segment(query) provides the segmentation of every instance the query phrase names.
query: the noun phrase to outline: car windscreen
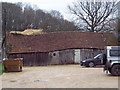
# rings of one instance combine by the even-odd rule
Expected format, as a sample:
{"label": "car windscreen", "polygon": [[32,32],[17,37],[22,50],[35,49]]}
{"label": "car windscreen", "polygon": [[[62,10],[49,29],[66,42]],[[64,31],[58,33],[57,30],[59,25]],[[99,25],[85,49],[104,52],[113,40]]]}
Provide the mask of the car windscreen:
{"label": "car windscreen", "polygon": [[110,50],[110,56],[116,56],[120,57],[120,50]]}

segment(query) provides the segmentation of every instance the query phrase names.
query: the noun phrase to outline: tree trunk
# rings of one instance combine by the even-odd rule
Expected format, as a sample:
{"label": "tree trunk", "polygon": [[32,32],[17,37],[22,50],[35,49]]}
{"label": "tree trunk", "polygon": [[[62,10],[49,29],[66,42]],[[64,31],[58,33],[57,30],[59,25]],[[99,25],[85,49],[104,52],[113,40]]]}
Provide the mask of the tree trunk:
{"label": "tree trunk", "polygon": [[91,29],[90,33],[91,32],[94,32],[94,26],[92,24]]}

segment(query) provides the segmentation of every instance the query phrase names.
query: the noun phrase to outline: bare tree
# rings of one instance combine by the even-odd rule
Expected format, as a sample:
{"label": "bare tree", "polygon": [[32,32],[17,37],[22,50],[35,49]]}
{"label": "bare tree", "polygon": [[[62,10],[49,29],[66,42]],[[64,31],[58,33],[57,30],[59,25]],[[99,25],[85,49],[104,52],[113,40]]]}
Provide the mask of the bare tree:
{"label": "bare tree", "polygon": [[[47,11],[47,13],[40,9],[35,10],[35,8],[34,8],[30,5],[29,4],[25,4],[25,5],[21,3],[14,4],[8,3],[2,3],[2,22],[5,23],[4,17],[5,19],[5,14],[3,10],[6,9],[6,14],[7,12],[6,19],[6,31],[8,32],[13,30],[14,32],[14,30],[18,31],[22,31],[26,29],[28,25],[33,25],[32,29],[38,29],[42,28],[44,32],[48,32],[65,31],[74,31],[79,29],[74,25],[74,23],[72,22],[68,22],[70,21],[64,20],[64,19],[60,12],[58,11],[52,11],[52,13],[48,13]],[[2,27],[5,27],[3,23]]]}
{"label": "bare tree", "polygon": [[116,34],[118,42],[119,47],[120,45],[120,18],[118,18],[116,28]]}
{"label": "bare tree", "polygon": [[58,19],[63,19],[63,14],[62,16],[60,12],[55,10],[51,10],[50,13],[52,16]]}
{"label": "bare tree", "polygon": [[[6,10],[7,15],[6,18],[6,31],[9,31],[13,29],[13,30],[17,30],[21,27],[20,23],[21,21],[22,11],[21,7],[16,5],[17,4],[8,3],[10,4],[6,3],[3,2],[2,5],[2,17],[3,19],[5,15],[4,10],[5,8]],[[4,19],[3,22],[4,24]]]}
{"label": "bare tree", "polygon": [[24,8],[23,18],[25,21],[24,22],[26,25],[25,26],[33,24],[35,17],[35,12],[31,6],[30,5],[26,5]]}
{"label": "bare tree", "polygon": [[84,20],[84,26],[86,27],[87,31],[94,32],[98,32],[102,31],[102,30],[106,24],[106,21],[114,11],[115,9],[114,10],[115,6],[115,2],[100,2],[102,1],[96,2],[90,2],[86,1],[82,2],[79,1],[75,2],[71,5],[68,6],[68,8],[73,15],[77,16],[76,19],[80,24],[81,19],[83,22]]}

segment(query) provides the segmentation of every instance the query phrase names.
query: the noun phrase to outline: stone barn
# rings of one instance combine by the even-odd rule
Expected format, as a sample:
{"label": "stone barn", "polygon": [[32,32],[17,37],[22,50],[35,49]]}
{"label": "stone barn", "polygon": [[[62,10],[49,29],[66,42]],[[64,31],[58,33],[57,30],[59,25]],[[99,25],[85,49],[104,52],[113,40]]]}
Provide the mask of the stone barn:
{"label": "stone barn", "polygon": [[17,35],[9,34],[8,32],[6,41],[7,43],[7,57],[10,58],[23,58],[23,65],[26,66],[31,66],[48,65],[54,65],[67,64],[80,63],[81,60],[92,57],[100,53],[102,53],[103,50],[106,45],[110,45],[109,43],[109,39],[115,36],[111,33],[105,33],[87,32],[56,32],[52,33],[47,33],[36,35]]}

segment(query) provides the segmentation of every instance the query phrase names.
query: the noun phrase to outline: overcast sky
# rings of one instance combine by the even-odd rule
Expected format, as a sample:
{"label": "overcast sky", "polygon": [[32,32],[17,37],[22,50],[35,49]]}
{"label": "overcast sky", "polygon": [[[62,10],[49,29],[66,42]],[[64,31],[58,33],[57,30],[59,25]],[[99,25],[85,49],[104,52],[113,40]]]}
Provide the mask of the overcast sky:
{"label": "overcast sky", "polygon": [[14,3],[18,2],[29,3],[35,5],[39,6],[37,7],[43,10],[56,10],[60,11],[62,15],[63,15],[65,19],[69,19],[69,21],[71,17],[69,16],[71,16],[67,8],[67,5],[70,4],[76,0],[1,0],[4,2],[10,2]]}

